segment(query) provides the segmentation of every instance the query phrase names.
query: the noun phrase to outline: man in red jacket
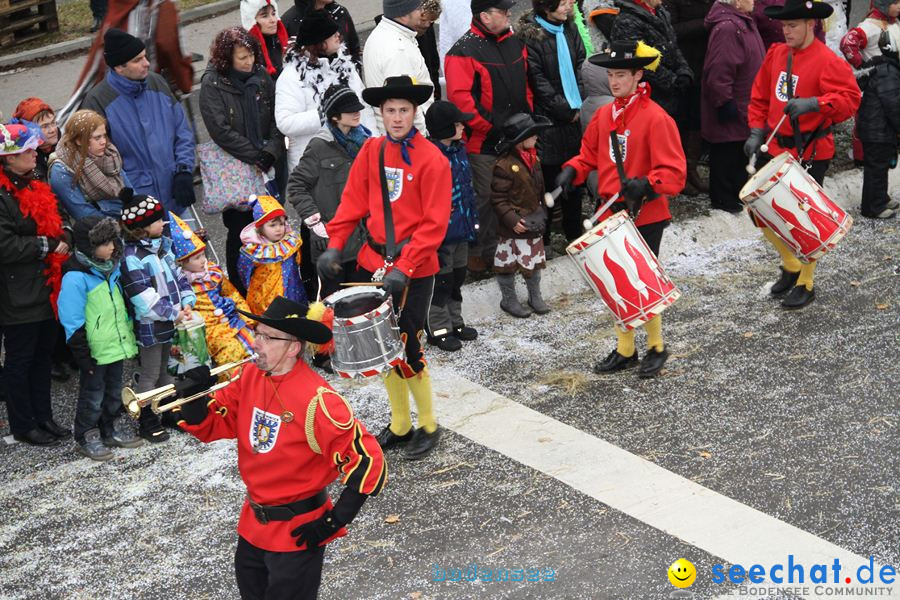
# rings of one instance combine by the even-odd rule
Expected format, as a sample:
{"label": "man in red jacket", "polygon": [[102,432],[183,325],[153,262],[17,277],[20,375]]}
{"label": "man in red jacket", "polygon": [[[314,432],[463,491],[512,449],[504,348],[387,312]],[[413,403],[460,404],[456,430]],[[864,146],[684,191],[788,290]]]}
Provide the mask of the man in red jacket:
{"label": "man in red jacket", "polygon": [[[308,307],[277,296],[262,315],[243,314],[257,321],[255,341],[256,363],[244,367],[238,380],[208,397],[202,397],[175,410],[181,415],[179,426],[204,442],[236,438],[238,451],[238,468],[248,491],[238,523],[239,540],[234,562],[237,583],[242,599],[315,599],[320,584],[325,544],[348,533],[345,527],[353,520],[367,498],[378,494],[386,482],[387,474],[384,457],[375,439],[354,415],[348,403],[301,359],[306,341],[322,345],[331,339],[331,332],[324,324],[304,318]],[[178,383],[179,396],[185,397],[216,383],[204,367],[187,372],[185,381]],[[339,476],[345,487],[334,506],[325,489]]]}
{"label": "man in red jacket", "polygon": [[510,27],[510,13],[515,0],[471,0],[472,20],[470,29],[451,48],[446,55],[444,67],[447,87],[447,99],[465,113],[471,113],[476,116],[466,124],[466,147],[471,165],[479,219],[478,241],[470,250],[468,265],[470,271],[483,272],[493,261],[497,243],[497,219],[490,198],[494,163],[497,159],[496,145],[502,137],[502,125],[512,114],[533,112],[532,92],[528,85],[527,70],[527,51],[523,41],[514,35]]}
{"label": "man in red jacket", "polygon": [[[620,210],[627,209],[635,220],[635,225],[651,250],[658,255],[663,231],[672,218],[668,208],[668,196],[677,194],[683,189],[686,178],[686,161],[676,123],[658,104],[650,99],[650,85],[641,81],[645,69],[654,69],[659,62],[660,52],[639,42],[614,42],[609,53],[589,57],[592,63],[606,68],[614,101],[598,109],[588,126],[583,138],[580,153],[566,163],[556,181],[557,186],[583,183],[589,172],[596,169],[598,177],[598,195],[602,203],[617,193],[622,195],[610,211],[600,216],[601,220]],[[648,350],[640,364],[639,377],[646,378],[655,377],[663,367],[669,355],[662,338],[661,314],[645,323]],[[593,369],[598,373],[614,372],[637,366],[639,358],[635,347],[634,330],[626,331],[616,326],[618,346]],[[618,143],[621,171],[612,144],[613,134]]]}
{"label": "man in red jacket", "polygon": [[[415,84],[410,76],[387,77],[383,87],[367,87],[361,95],[369,105],[379,107],[387,132],[385,136],[368,139],[361,148],[351,168],[337,213],[327,226],[329,246],[316,263],[322,278],[333,277],[341,271],[341,250],[361,219],[367,218],[368,239],[358,253],[359,271],[351,278],[364,281],[381,280],[383,289],[393,297],[393,305],[400,315],[398,324],[405,347],[405,360],[396,368],[388,371],[384,379],[391,408],[391,423],[376,436],[383,449],[404,445],[404,457],[409,460],[425,458],[437,444],[440,432],[433,411],[431,378],[427,368],[421,341],[434,287],[434,276],[439,270],[437,251],[444,239],[450,216],[452,188],[450,162],[413,125],[417,106],[431,98],[432,86]],[[420,428],[413,428],[409,405],[410,392],[416,401]],[[388,197],[383,199],[381,159]],[[392,228],[394,248],[389,248],[388,232]],[[385,210],[386,203],[390,208],[388,217]],[[404,291],[408,287],[404,306]]]}
{"label": "man in red jacket", "polygon": [[[861,93],[850,66],[814,36],[815,20],[827,18],[834,10],[828,3],[801,0],[787,0],[783,7],[770,5],[764,11],[767,16],[781,21],[785,41],[771,46],[754,81],[748,111],[748,120],[751,132],[743,150],[749,158],[758,152],[768,132],[774,128],[785,114],[790,117],[783,123],[762,159],[763,163],[785,151],[805,162],[811,176],[821,185],[834,152],[834,141],[831,126],[852,117],[861,102]],[[775,246],[782,259],[781,276],[769,291],[775,297],[783,297],[782,306],[789,309],[800,309],[814,300],[813,279],[816,262],[802,264],[774,232],[758,223],[764,235]]]}

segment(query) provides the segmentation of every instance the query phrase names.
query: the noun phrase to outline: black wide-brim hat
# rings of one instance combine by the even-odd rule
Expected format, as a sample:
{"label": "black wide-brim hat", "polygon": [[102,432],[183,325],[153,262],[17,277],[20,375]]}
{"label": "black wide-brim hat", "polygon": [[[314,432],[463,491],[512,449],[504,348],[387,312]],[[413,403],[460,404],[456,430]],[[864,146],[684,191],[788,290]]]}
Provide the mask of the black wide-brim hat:
{"label": "black wide-brim hat", "polygon": [[373,87],[365,88],[362,92],[363,100],[371,106],[381,106],[387,99],[400,99],[407,100],[418,106],[427,101],[433,95],[433,86],[425,84],[417,84],[408,74],[394,77],[387,77],[382,87]]}
{"label": "black wide-brim hat", "polygon": [[588,58],[589,62],[595,65],[610,69],[641,69],[651,64],[658,57],[654,56],[637,56],[637,42],[613,42],[607,52],[593,55]]}
{"label": "black wide-brim hat", "polygon": [[506,120],[502,127],[503,137],[498,143],[496,149],[498,153],[503,153],[517,144],[534,135],[538,134],[542,131],[552,126],[552,121],[546,117],[540,116],[535,117],[527,113],[515,113]]}
{"label": "black wide-brim hat", "polygon": [[778,20],[819,19],[824,19],[830,16],[833,12],[834,8],[826,2],[809,0],[786,0],[783,6],[769,6],[765,8],[763,12],[767,17]]}
{"label": "black wide-brim hat", "polygon": [[289,300],[281,296],[277,296],[260,316],[238,309],[239,313],[256,321],[298,338],[298,339],[316,344],[325,344],[332,339],[332,331],[325,325],[317,321],[305,317],[309,309],[306,305]]}

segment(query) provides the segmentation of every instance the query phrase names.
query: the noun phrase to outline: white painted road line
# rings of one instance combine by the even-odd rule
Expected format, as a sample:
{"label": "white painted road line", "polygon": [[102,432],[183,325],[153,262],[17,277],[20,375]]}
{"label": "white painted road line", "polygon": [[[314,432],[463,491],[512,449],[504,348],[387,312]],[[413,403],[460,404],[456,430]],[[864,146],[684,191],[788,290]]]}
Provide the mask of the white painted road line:
{"label": "white painted road line", "polygon": [[[816,536],[711,490],[602,440],[506,398],[447,369],[433,368],[436,412],[442,426],[550,476],[615,509],[725,561],[744,566],[786,564],[789,553],[794,556],[794,563],[804,565],[808,583],[809,569],[814,564],[832,564],[837,557],[842,565],[841,577],[853,577],[852,587],[862,585],[856,582],[856,569],[869,561]],[[878,594],[882,598],[900,598],[900,590],[895,583],[889,592]],[[722,583],[724,595],[735,584]],[[805,598],[834,598],[830,596],[809,595]],[[876,563],[875,574],[883,566]],[[583,457],[593,457],[587,464]],[[815,583],[805,586],[814,589]]]}

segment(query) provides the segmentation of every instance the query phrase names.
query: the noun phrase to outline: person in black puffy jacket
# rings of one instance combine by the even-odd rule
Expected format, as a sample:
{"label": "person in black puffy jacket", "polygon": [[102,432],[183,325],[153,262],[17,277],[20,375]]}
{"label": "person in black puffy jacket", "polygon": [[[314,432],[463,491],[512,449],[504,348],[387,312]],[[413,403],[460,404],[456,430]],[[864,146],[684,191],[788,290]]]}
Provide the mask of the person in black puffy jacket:
{"label": "person in black puffy jacket", "polygon": [[[549,118],[553,125],[540,134],[538,149],[544,180],[554,181],[564,163],[579,152],[581,137],[580,114],[582,102],[586,96],[582,78],[582,65],[586,57],[585,47],[574,22],[571,0],[532,0],[534,10],[523,14],[515,29],[518,37],[524,41],[528,50],[528,81],[534,95],[534,113]],[[574,240],[582,234],[582,190],[573,190],[560,196],[555,206],[561,207],[563,230],[568,241]],[[548,217],[544,240],[548,244],[553,219]],[[565,38],[567,48],[560,51],[558,41]]]}

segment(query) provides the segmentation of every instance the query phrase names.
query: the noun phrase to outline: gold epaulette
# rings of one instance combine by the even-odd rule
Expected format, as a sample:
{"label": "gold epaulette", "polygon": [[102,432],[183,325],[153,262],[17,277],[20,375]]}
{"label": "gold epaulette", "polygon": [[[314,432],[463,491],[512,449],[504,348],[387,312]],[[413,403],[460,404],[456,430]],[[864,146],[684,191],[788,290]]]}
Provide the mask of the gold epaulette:
{"label": "gold epaulette", "polygon": [[[316,454],[322,454],[321,448],[315,437],[314,427],[315,417],[317,407],[321,407],[322,414],[337,428],[345,431],[352,428],[355,420],[352,409],[343,397],[336,392],[325,387],[319,387],[314,398],[310,402],[308,406],[305,423],[305,430],[309,446]],[[332,394],[341,400],[347,408],[349,415],[347,423],[340,423],[331,416],[324,402],[324,393]]]}

